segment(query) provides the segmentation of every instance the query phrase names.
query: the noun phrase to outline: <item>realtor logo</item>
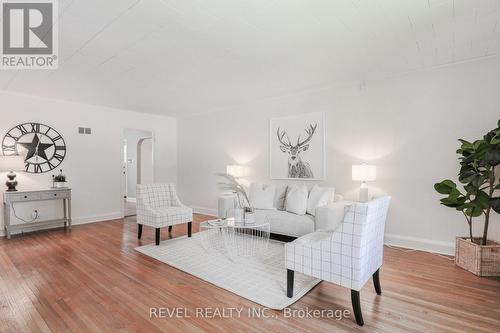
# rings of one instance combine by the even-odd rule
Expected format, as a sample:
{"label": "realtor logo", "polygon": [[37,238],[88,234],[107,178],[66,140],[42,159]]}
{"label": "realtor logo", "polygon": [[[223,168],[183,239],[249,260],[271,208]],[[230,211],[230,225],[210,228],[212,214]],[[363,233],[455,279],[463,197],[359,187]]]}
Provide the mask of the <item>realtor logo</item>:
{"label": "realtor logo", "polygon": [[56,69],[58,65],[57,47],[58,35],[58,30],[57,3],[53,0],[33,0],[29,1],[11,0],[1,0],[1,7],[2,28],[1,37],[1,69]]}

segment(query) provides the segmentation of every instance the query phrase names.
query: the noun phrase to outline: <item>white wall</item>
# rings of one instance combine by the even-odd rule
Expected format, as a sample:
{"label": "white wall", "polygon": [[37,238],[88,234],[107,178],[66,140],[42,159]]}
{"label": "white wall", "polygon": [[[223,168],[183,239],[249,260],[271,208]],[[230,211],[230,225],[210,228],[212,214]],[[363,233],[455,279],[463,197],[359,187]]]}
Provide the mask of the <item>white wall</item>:
{"label": "white wall", "polygon": [[[317,111],[326,112],[327,132],[327,177],[325,183],[334,185],[339,193],[343,193],[352,198],[356,196],[359,184],[351,181],[351,165],[363,162],[375,163],[378,168],[378,180],[370,186],[373,194],[389,193],[393,198],[386,230],[387,242],[417,248],[452,253],[455,235],[467,235],[466,222],[461,214],[438,203],[439,196],[433,189],[433,183],[446,178],[455,178],[459,168],[456,153],[458,138],[475,139],[495,127],[500,114],[500,59],[496,57],[480,62],[462,64],[375,82],[367,82],[364,88],[357,84],[336,88],[328,87],[251,103],[236,109],[226,110],[221,112],[178,119],[178,176],[181,195],[187,203],[203,211],[214,212],[217,204],[216,172],[223,172],[227,164],[247,164],[253,172],[252,179],[268,181],[269,173],[269,117]],[[491,223],[490,238],[500,240],[500,220],[497,214]],[[475,229],[477,234],[481,233],[479,224]]]}
{"label": "white wall", "polygon": [[[73,190],[73,214],[74,224],[122,217],[121,175],[123,159],[123,132],[125,128],[138,128],[154,132],[154,149],[157,153],[155,164],[156,181],[175,182],[177,170],[176,151],[176,120],[172,118],[109,108],[58,101],[14,94],[0,93],[0,134],[2,138],[11,127],[24,122],[38,122],[52,126],[64,137],[67,147],[67,156],[60,166],[64,171]],[[19,189],[43,189],[51,186],[51,173],[37,174],[18,173]],[[59,211],[55,203],[37,204],[42,220],[53,217]],[[34,206],[23,205],[16,211],[23,219],[28,219]],[[80,126],[92,128],[92,135],[79,135],[76,129]],[[0,173],[1,183],[6,179],[5,173]],[[2,211],[1,229],[3,234],[3,213]]]}
{"label": "white wall", "polygon": [[[139,161],[138,152],[138,146],[139,140],[150,137],[153,135],[151,131],[140,130],[136,129],[124,129],[124,137],[126,141],[127,147],[127,159],[126,163],[127,169],[127,198],[136,198],[136,186],[138,183],[138,159]],[[143,161],[143,166],[147,166],[145,170],[151,170],[152,159]]]}

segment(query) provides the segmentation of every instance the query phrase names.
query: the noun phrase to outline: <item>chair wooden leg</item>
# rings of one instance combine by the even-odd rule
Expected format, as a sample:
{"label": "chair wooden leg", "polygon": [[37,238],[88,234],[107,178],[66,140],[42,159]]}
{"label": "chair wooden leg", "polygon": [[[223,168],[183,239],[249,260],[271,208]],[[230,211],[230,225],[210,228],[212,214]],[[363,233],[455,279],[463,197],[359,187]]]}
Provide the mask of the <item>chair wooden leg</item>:
{"label": "chair wooden leg", "polygon": [[351,290],[351,297],[352,305],[354,312],[356,322],[359,326],[363,326],[364,324],[361,308],[360,301],[360,295],[359,291],[353,290]]}
{"label": "chair wooden leg", "polygon": [[172,230],[172,226],[169,226],[168,229],[169,234]]}
{"label": "chair wooden leg", "polygon": [[155,231],[155,244],[158,245],[160,244],[160,228],[156,228]]}
{"label": "chair wooden leg", "polygon": [[381,295],[382,291],[381,290],[379,274],[379,270],[381,269],[377,269],[377,270],[373,275],[372,277],[375,290],[378,295]]}
{"label": "chair wooden leg", "polygon": [[294,271],[289,269],[287,269],[287,297],[292,298],[293,296],[294,278]]}
{"label": "chair wooden leg", "polygon": [[192,233],[192,222],[188,222],[188,237],[191,237]]}
{"label": "chair wooden leg", "polygon": [[142,231],[143,227],[142,224],[138,224],[138,239],[141,239],[142,235]]}

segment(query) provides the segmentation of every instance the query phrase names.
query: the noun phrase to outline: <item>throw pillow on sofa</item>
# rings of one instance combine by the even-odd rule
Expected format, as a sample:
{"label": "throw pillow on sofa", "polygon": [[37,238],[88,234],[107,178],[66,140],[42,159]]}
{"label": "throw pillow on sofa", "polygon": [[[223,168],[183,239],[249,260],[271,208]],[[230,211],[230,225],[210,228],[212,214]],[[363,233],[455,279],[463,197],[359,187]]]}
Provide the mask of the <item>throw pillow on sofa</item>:
{"label": "throw pillow on sofa", "polygon": [[282,211],[286,210],[285,209],[285,205],[288,186],[286,185],[282,186],[277,186],[276,188],[274,200],[274,206],[277,210]]}
{"label": "throw pillow on sofa", "polygon": [[305,185],[298,186],[300,185],[294,185],[288,189],[286,199],[286,211],[299,215],[305,215],[307,210],[308,191]]}
{"label": "throw pillow on sofa", "polygon": [[334,188],[327,188],[319,187],[318,185],[314,185],[309,194],[307,202],[307,213],[311,215],[315,216],[316,212],[316,208],[327,205],[333,201],[334,195]]}
{"label": "throw pillow on sofa", "polygon": [[249,198],[250,202],[253,208],[258,209],[274,209],[274,201],[275,193],[276,189],[274,185],[266,185],[259,183],[253,183],[250,185]]}

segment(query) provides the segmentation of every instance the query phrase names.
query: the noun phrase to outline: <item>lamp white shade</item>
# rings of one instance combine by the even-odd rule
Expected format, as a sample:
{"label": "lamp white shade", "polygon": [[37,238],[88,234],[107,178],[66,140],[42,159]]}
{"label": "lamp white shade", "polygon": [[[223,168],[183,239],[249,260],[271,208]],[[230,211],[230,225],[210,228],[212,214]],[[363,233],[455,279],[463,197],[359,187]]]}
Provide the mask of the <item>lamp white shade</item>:
{"label": "lamp white shade", "polygon": [[246,177],[247,175],[247,167],[240,165],[227,165],[226,169],[226,173],[236,178]]}
{"label": "lamp white shade", "polygon": [[24,171],[25,169],[24,157],[20,155],[12,155],[10,156],[0,156],[0,171]]}
{"label": "lamp white shade", "polygon": [[369,165],[363,164],[361,165],[352,165],[352,180],[355,181],[375,181],[376,179],[376,166],[374,165]]}

